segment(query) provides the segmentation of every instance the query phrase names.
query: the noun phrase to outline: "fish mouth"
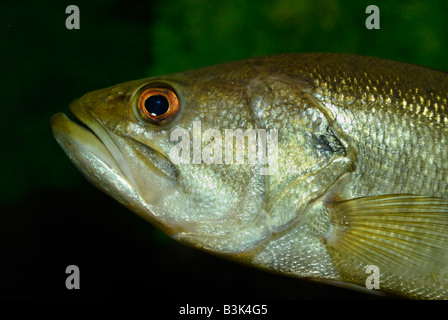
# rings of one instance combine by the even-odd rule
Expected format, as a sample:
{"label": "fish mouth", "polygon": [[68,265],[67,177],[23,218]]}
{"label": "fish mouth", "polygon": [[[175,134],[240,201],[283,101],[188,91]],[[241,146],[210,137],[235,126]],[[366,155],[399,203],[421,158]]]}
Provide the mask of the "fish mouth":
{"label": "fish mouth", "polygon": [[71,120],[63,113],[58,113],[52,116],[50,123],[54,137],[74,164],[85,174],[86,169],[81,169],[87,167],[96,168],[92,164],[100,165],[121,178],[126,178],[126,174],[123,172],[122,168],[117,160],[117,152],[111,153],[111,148],[113,144],[107,142],[108,138],[108,134],[99,122],[82,109],[76,107],[76,99],[70,106],[71,113],[83,124],[81,125]]}
{"label": "fish mouth", "polygon": [[[97,135],[92,131],[72,121],[63,113],[57,113],[51,117],[50,124],[53,134],[58,143],[72,162],[88,181],[96,187],[129,208],[144,207],[145,203],[135,206],[133,199],[139,199],[138,193],[127,180],[119,165],[105,145]],[[139,210],[134,210],[138,213]]]}
{"label": "fish mouth", "polygon": [[81,124],[72,121],[63,113],[58,113],[52,116],[50,123],[54,137],[70,159],[86,178],[95,186],[171,236],[174,230],[169,227],[162,215],[157,215],[157,203],[167,194],[175,190],[177,183],[177,170],[169,160],[162,154],[130,137],[123,137],[113,132],[86,110],[85,106],[78,98],[70,106],[70,111]]}
{"label": "fish mouth", "polygon": [[[122,150],[124,145],[129,144],[138,145],[139,152],[144,152],[144,157],[148,161],[147,165],[151,165],[151,169],[157,171],[172,181],[177,181],[178,175],[177,169],[167,157],[158,151],[130,137],[120,137],[109,130],[98,120],[86,110],[77,99],[69,106],[71,113],[81,122],[81,126],[68,118],[65,114],[61,113],[55,114],[50,121],[53,133],[58,142],[73,161],[73,155],[79,154],[83,156],[88,153],[100,160],[118,175],[127,180],[135,189],[139,191],[139,183],[135,180],[133,171],[129,166],[129,160]],[[84,152],[80,152],[82,147]]]}

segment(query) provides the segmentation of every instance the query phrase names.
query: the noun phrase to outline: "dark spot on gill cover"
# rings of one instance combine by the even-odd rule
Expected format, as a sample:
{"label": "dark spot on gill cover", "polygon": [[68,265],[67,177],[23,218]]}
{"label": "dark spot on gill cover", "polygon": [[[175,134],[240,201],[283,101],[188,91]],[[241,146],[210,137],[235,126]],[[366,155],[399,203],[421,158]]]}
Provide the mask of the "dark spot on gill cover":
{"label": "dark spot on gill cover", "polygon": [[328,126],[323,134],[317,134],[313,135],[313,141],[319,153],[324,153],[337,154],[342,155],[346,153],[346,149],[335,135],[331,128]]}
{"label": "dark spot on gill cover", "polygon": [[312,136],[314,137],[314,141],[318,150],[322,152],[329,152],[333,154],[334,152],[333,148],[331,147],[330,143],[324,135],[320,135],[318,136]]}

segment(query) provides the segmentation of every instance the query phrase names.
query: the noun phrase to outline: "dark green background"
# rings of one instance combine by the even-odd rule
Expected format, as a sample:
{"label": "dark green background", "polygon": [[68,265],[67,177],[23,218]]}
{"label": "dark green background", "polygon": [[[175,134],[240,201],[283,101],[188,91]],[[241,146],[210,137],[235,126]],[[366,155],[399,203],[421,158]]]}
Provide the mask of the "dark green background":
{"label": "dark green background", "polygon": [[[51,136],[49,118],[56,112],[68,112],[68,105],[72,100],[89,91],[122,82],[159,74],[169,73],[256,56],[288,52],[340,52],[375,56],[448,70],[448,29],[446,21],[448,1],[338,1],[322,0],[182,1],[178,0],[148,1],[106,0],[108,1],[2,1],[0,5],[0,145],[1,159],[0,210],[0,297],[59,298],[131,297],[138,296],[145,299],[240,298],[279,298],[286,299],[309,298],[373,298],[368,295],[305,281],[285,278],[231,263],[175,243],[138,217],[89,185],[68,159]],[[81,269],[81,291],[65,290],[65,266],[76,264]],[[67,30],[65,26],[65,9],[70,3],[80,7],[81,30]],[[371,4],[380,6],[381,30],[366,30],[366,7]]]}

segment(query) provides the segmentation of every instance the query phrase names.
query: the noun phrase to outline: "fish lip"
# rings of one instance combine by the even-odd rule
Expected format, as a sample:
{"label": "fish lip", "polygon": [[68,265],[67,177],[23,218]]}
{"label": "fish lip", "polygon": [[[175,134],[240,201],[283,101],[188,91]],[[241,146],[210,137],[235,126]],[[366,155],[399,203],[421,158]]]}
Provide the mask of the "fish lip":
{"label": "fish lip", "polygon": [[[105,143],[103,138],[104,134],[107,134],[106,130],[103,127],[97,120],[95,117],[94,117],[83,108],[79,107],[80,103],[78,98],[69,105],[69,109],[72,114],[75,118],[77,120],[81,123],[81,127],[87,130],[91,133],[110,151],[110,150]],[[72,122],[77,123],[75,122],[71,120]]]}
{"label": "fish lip", "polygon": [[[86,100],[83,97],[73,101],[69,106],[69,110],[86,128],[85,129],[92,133],[107,151],[107,154],[113,164],[113,170],[124,179],[141,198],[148,200],[145,196],[145,187],[139,183],[140,176],[136,174],[135,169],[129,165],[128,153],[123,149],[123,144],[128,144],[132,141],[133,144],[138,144],[145,149],[147,153],[153,155],[148,157],[152,170],[161,174],[168,180],[177,183],[178,177],[178,170],[169,159],[166,155],[149,145],[142,143],[130,136],[123,136],[114,132],[105,125],[100,118],[91,113]],[[152,157],[157,158],[159,161],[153,161]]]}
{"label": "fish lip", "polygon": [[[54,137],[72,161],[80,164],[82,161],[80,157],[81,153],[86,154],[86,151],[92,154],[97,159],[105,164],[119,176],[125,180],[124,173],[107,146],[102,139],[103,134],[100,130],[105,131],[99,124],[95,125],[96,121],[94,117],[90,116],[86,113],[80,113],[76,110],[70,109],[78,122],[72,120],[63,113],[57,113],[52,116],[50,120],[50,124]],[[75,104],[77,99],[71,104]]]}
{"label": "fish lip", "polygon": [[[63,113],[57,113],[52,116],[50,120],[50,124],[54,137],[70,159],[86,178],[89,181],[95,186],[145,219],[156,226],[169,236],[176,232],[176,228],[169,227],[160,216],[154,215],[155,208],[152,204],[145,201],[140,192],[138,187],[130,181],[111,151],[103,140],[103,139],[109,135],[106,128],[92,115],[85,111],[82,105],[77,105],[76,99],[69,108],[82,125],[70,119]],[[112,139],[109,143],[113,143]]]}
{"label": "fish lip", "polygon": [[81,104],[80,99],[75,99],[69,106],[69,110],[82,125],[82,127],[88,130],[93,134],[99,139],[101,143],[105,144],[101,137],[103,133],[100,133],[100,131],[106,131],[99,122],[98,122],[96,118],[86,111],[86,109],[81,107],[82,103]]}
{"label": "fish lip", "polygon": [[128,167],[127,162],[120,148],[116,143],[113,132],[110,132],[102,122],[96,117],[90,113],[83,102],[83,98],[74,100],[68,107],[71,112],[83,125],[82,127],[91,132],[105,148],[114,164],[113,168],[116,172],[122,178],[128,182],[137,193],[141,193],[137,183]]}
{"label": "fish lip", "polygon": [[[126,158],[122,153],[122,151],[116,143],[115,139],[117,138],[115,134],[106,128],[106,126],[96,117],[89,113],[87,109],[83,107],[82,101],[78,101],[81,99],[76,99],[70,104],[69,108],[72,114],[90,131],[96,136],[110,153],[116,163],[120,173],[123,178],[127,179],[137,192],[141,192],[134,178],[134,174],[129,170]],[[130,139],[134,142],[146,147],[149,152],[155,153],[157,157],[165,159],[165,161],[168,161],[173,168],[174,173],[171,173],[161,168],[154,162],[152,162],[154,169],[157,169],[173,181],[177,181],[178,172],[176,167],[172,163],[167,156],[158,150],[139,141],[131,137],[121,137]]]}
{"label": "fish lip", "polygon": [[[169,235],[172,233],[171,229],[164,224],[160,219],[152,214],[153,210],[152,205],[143,201],[134,186],[130,183],[117,162],[105,145],[94,131],[78,124],[70,119],[63,113],[55,113],[50,120],[50,125],[54,136],[59,144],[70,159],[86,178],[89,181],[95,186],[130,209],[134,211],[143,218],[159,227],[164,232]],[[96,123],[85,114],[80,116],[82,123],[86,122],[89,124]]]}

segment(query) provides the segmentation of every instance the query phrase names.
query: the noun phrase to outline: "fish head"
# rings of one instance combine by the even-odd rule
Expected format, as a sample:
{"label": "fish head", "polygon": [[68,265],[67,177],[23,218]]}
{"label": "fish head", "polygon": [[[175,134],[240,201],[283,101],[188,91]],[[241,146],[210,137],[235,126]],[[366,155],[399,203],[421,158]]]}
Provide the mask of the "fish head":
{"label": "fish head", "polygon": [[298,212],[327,188],[335,178],[330,176],[318,184],[311,182],[313,175],[333,160],[335,151],[322,138],[328,128],[328,121],[318,109],[310,107],[306,94],[307,83],[276,75],[255,62],[251,64],[246,62],[171,75],[129,82],[89,93],[71,104],[70,110],[88,129],[73,122],[61,113],[53,116],[51,123],[55,137],[70,158],[90,182],[177,240],[202,249],[224,254],[236,254],[250,251],[269,239],[272,233],[285,228],[299,216]]}

